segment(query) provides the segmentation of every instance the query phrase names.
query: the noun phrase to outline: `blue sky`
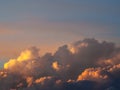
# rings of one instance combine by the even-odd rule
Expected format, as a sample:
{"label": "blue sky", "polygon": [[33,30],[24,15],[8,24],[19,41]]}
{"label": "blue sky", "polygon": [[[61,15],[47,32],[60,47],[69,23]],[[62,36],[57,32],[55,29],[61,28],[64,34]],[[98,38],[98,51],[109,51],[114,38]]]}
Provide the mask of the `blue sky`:
{"label": "blue sky", "polygon": [[0,40],[1,44],[0,49],[1,49],[0,53],[0,57],[3,58],[8,57],[6,58],[17,56],[20,51],[27,47],[32,46],[37,46],[41,48],[41,52],[51,51],[56,49],[59,45],[62,45],[67,43],[71,43],[78,40],[85,38],[95,38],[99,40],[104,40],[117,42],[115,43],[120,44],[119,40],[120,36],[120,0],[0,0]]}

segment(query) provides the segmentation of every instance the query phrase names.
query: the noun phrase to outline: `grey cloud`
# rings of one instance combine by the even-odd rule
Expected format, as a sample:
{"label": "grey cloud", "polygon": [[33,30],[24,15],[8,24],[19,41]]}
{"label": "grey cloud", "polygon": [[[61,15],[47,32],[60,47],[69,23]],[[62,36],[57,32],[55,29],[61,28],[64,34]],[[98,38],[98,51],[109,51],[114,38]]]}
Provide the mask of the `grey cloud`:
{"label": "grey cloud", "polygon": [[58,49],[54,54],[48,53],[47,53],[43,56],[39,56],[39,51],[36,47],[32,47],[27,49],[20,54],[17,59],[11,59],[4,65],[4,69],[0,71],[0,89],[3,90],[10,90],[11,88],[17,90],[69,90],[79,90],[77,89],[86,90],[109,90],[114,89],[118,90],[120,89],[119,85],[120,81],[120,76],[119,78],[120,72],[119,73],[120,69],[119,55],[120,51],[119,47],[116,47],[114,43],[108,42],[105,41],[101,42],[95,39],[83,39],[85,40],[78,41],[69,45],[64,45],[58,48]]}

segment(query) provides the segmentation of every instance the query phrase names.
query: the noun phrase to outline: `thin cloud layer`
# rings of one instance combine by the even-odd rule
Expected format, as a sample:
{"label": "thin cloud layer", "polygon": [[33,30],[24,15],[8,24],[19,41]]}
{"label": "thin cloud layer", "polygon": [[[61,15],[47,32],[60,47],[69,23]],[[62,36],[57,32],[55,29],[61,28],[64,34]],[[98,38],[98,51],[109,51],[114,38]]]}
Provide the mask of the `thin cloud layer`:
{"label": "thin cloud layer", "polygon": [[39,49],[35,47],[33,47],[29,48],[22,52],[18,58],[14,59],[10,59],[9,61],[4,64],[4,68],[0,71],[0,90],[8,90],[12,89],[17,90],[119,90],[120,88],[119,83],[120,85],[120,48],[115,46],[115,44],[110,42],[102,41],[104,42],[99,42],[98,40],[94,39],[84,39],[71,44],[72,45],[64,45],[58,48],[58,49],[54,54],[50,53],[46,53],[44,56],[40,56],[39,53]]}

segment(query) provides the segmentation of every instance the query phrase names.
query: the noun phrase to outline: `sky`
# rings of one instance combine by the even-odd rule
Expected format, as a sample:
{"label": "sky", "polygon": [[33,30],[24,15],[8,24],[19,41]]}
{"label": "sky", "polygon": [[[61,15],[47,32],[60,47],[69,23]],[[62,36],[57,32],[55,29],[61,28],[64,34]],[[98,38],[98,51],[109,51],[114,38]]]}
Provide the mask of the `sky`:
{"label": "sky", "polygon": [[71,43],[75,41],[80,40],[84,38],[95,38],[99,40],[104,40],[116,42],[119,46],[120,42],[119,40],[120,36],[120,1],[118,0],[0,0],[0,43],[1,41],[0,50],[0,57],[1,59],[5,59],[18,56],[19,53],[24,49],[31,46],[35,46],[39,47],[41,51],[39,52],[42,54],[47,51],[51,51],[54,52],[58,46],[68,43]]}
{"label": "sky", "polygon": [[120,90],[120,0],[0,0],[0,90]]}

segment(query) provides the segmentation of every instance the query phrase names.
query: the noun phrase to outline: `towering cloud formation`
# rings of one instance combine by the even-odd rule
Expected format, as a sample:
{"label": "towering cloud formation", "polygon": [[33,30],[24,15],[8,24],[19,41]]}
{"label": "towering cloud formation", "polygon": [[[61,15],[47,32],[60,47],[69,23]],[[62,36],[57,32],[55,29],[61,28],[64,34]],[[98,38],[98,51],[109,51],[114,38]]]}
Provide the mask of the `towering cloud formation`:
{"label": "towering cloud formation", "polygon": [[4,69],[0,71],[0,90],[8,90],[12,89],[17,90],[119,90],[120,88],[119,83],[120,85],[120,48],[115,46],[115,44],[110,42],[102,41],[104,42],[99,42],[98,40],[92,39],[83,39],[85,40],[75,42],[70,45],[64,45],[58,48],[58,49],[54,54],[48,53],[47,53],[43,56],[39,56],[39,51],[36,47],[32,47],[27,49],[20,54],[17,59],[11,59],[7,62],[4,65]]}

